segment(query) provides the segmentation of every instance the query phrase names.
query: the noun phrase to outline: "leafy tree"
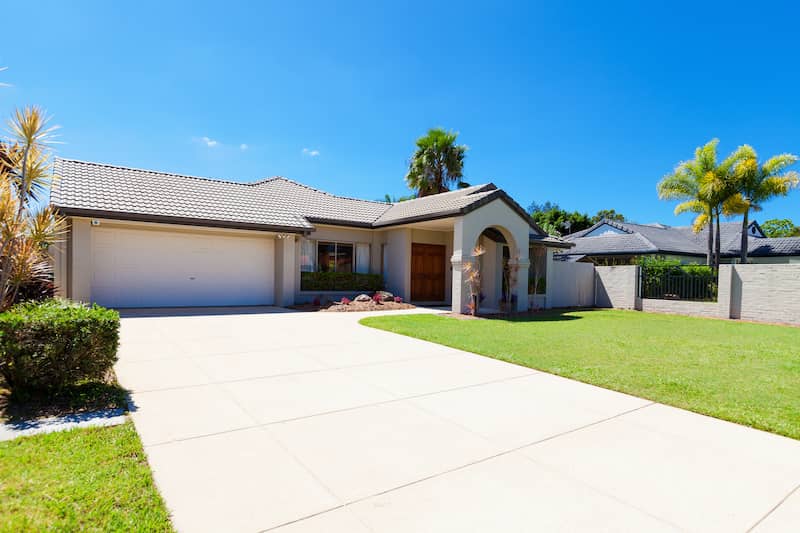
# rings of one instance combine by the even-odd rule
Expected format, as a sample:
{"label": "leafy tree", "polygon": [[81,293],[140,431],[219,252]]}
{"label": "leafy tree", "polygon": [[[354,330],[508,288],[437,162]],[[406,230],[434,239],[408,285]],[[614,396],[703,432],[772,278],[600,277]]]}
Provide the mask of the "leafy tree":
{"label": "leafy tree", "polygon": [[554,209],[559,210],[560,208],[558,204],[547,201],[541,204],[537,204],[536,202],[532,202],[528,207],[528,212],[531,214],[539,212],[549,211]]}
{"label": "leafy tree", "polygon": [[615,209],[601,209],[591,219],[593,224],[605,219],[620,222],[625,222],[626,218],[623,214],[617,213]]}
{"label": "leafy tree", "polygon": [[[745,156],[739,149],[721,162],[717,162],[717,151],[718,139],[713,139],[703,146],[696,148],[694,159],[680,163],[671,174],[666,175],[657,186],[659,198],[667,200],[683,200],[675,208],[675,215],[690,212],[696,214],[693,224],[693,229],[697,234],[706,226],[708,230],[707,245],[707,265],[714,266],[719,265],[720,249],[720,216],[733,214],[741,207],[737,204],[732,186],[734,168]],[[713,233],[716,221],[716,239]]]}
{"label": "leafy tree", "polygon": [[397,196],[386,193],[383,198],[375,200],[379,202],[392,203],[397,203],[413,199],[416,197],[413,195],[409,195],[397,197]]}
{"label": "leafy tree", "polygon": [[405,178],[408,185],[419,197],[448,191],[452,185],[462,187],[466,185],[462,180],[463,176],[463,163],[467,149],[467,145],[456,145],[457,133],[439,128],[429,129],[427,134],[416,141],[416,149],[409,163],[409,169]]}
{"label": "leafy tree", "polygon": [[762,230],[767,237],[789,237],[800,236],[800,227],[795,226],[792,220],[788,219],[769,219],[760,224]]}
{"label": "leafy tree", "polygon": [[0,144],[0,311],[8,308],[14,301],[20,287],[27,283],[48,279],[53,272],[47,248],[59,241],[66,228],[64,219],[56,214],[52,206],[38,207],[48,186],[51,172],[50,157],[47,146],[52,140],[56,127],[47,126],[49,121],[40,108],[31,107],[17,110],[9,122],[9,128],[13,137],[10,142]]}
{"label": "leafy tree", "polygon": [[790,190],[800,184],[800,175],[795,171],[785,170],[798,161],[798,156],[791,154],[782,154],[771,158],[759,165],[757,153],[752,147],[745,145],[739,149],[743,159],[736,164],[733,174],[732,186],[737,195],[736,199],[739,207],[737,211],[743,215],[741,239],[740,259],[742,263],[747,263],[749,211],[761,211],[763,203],[777,196],[786,196]]}
{"label": "leafy tree", "polygon": [[531,207],[534,208],[531,212],[531,216],[537,224],[550,234],[556,235],[573,233],[587,228],[592,225],[592,221],[588,215],[577,211],[569,212],[550,202],[544,204],[538,205],[534,203]]}

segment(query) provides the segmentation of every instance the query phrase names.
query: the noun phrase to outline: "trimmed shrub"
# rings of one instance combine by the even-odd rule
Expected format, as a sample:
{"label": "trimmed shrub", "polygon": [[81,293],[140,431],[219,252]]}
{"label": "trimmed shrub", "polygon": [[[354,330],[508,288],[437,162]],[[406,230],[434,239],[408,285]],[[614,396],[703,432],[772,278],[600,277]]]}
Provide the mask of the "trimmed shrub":
{"label": "trimmed shrub", "polygon": [[352,273],[342,272],[301,272],[301,290],[306,291],[338,291],[371,292],[378,291],[383,288],[383,277],[379,274]]}
{"label": "trimmed shrub", "polygon": [[90,307],[64,300],[48,300],[43,302],[29,302],[16,305],[0,315],[0,372],[12,391],[57,389],[88,380],[103,380],[117,359],[120,320],[118,312],[95,305]]}

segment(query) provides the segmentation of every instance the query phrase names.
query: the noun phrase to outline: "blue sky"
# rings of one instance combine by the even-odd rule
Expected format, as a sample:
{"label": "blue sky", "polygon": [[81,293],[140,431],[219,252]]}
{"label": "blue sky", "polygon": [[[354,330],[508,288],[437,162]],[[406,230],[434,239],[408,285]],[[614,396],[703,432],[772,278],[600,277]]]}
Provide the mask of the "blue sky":
{"label": "blue sky", "polygon": [[[337,194],[370,198],[406,194],[403,178],[415,138],[434,125],[460,131],[460,140],[470,147],[464,173],[470,183],[493,181],[524,205],[551,200],[566,208],[589,212],[612,207],[639,222],[687,223],[672,214],[672,205],[657,199],[654,185],[680,160],[690,158],[696,146],[719,136],[724,154],[744,143],[752,144],[763,157],[783,152],[800,153],[800,43],[796,31],[800,8],[788,2],[736,5],[729,2],[495,3],[258,2],[258,7],[237,2],[75,2],[38,2],[32,25],[30,6],[17,2],[4,8],[4,45],[0,49],[0,80],[14,85],[0,90],[0,113],[7,115],[16,105],[42,104],[63,128],[58,152],[65,157],[246,181],[279,174]],[[789,217],[800,223],[800,191],[772,203],[756,218]]]}

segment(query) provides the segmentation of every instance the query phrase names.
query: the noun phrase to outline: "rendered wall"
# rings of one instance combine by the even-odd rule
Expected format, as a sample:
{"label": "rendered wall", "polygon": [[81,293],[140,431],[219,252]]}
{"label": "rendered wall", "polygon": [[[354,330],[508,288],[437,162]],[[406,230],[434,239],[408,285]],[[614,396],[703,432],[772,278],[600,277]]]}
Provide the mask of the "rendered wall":
{"label": "rendered wall", "polygon": [[575,263],[560,261],[551,261],[548,265],[547,307],[555,308],[566,307],[590,307],[594,305],[595,299],[595,277],[594,266],[590,263]]}

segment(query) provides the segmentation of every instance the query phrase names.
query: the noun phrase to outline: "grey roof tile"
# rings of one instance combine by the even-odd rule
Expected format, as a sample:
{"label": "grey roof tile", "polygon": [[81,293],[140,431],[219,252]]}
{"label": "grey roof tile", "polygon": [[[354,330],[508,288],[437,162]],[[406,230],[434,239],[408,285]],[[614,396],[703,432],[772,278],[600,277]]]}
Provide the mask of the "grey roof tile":
{"label": "grey roof tile", "polygon": [[[336,196],[281,177],[272,178],[250,183],[219,180],[67,159],[56,158],[54,171],[55,177],[51,193],[51,203],[66,213],[91,215],[102,214],[169,221],[252,226],[303,232],[312,230],[314,222],[369,227],[381,227],[460,214],[500,197],[532,224],[533,231],[543,233],[517,204],[493,184],[480,185],[393,204]],[[556,238],[555,243],[564,243]]]}
{"label": "grey roof tile", "polygon": [[454,213],[479,201],[498,190],[494,185],[486,184],[466,188],[391,204],[390,208],[380,215],[375,222],[376,225],[387,225],[402,220],[407,220],[432,214],[445,215],[449,213]]}
{"label": "grey roof tile", "polygon": [[[706,255],[708,228],[696,233],[688,226],[673,227],[660,224],[638,224],[603,220],[587,229],[565,236],[565,240],[575,243],[575,247],[561,255],[633,255],[645,253],[671,253],[702,256]],[[749,236],[748,254],[753,256],[800,255],[800,238],[769,238]],[[741,236],[741,222],[722,222],[720,226],[721,253],[725,258],[739,255]],[[591,237],[584,236],[602,224],[608,224],[625,232],[621,234],[612,233]]]}

